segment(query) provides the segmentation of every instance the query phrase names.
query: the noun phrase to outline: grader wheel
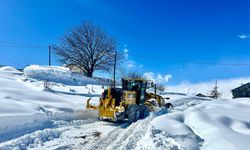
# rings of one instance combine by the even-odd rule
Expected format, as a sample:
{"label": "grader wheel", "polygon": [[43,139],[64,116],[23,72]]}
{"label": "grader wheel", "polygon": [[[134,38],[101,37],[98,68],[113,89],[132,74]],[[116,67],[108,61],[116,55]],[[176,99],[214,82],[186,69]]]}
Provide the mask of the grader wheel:
{"label": "grader wheel", "polygon": [[140,119],[140,113],[139,106],[134,104],[133,104],[129,106],[127,112],[128,116],[128,120],[130,124],[131,123],[135,122]]}
{"label": "grader wheel", "polygon": [[149,108],[145,105],[141,105],[140,107],[139,105],[140,111],[140,119],[146,118],[149,114]]}

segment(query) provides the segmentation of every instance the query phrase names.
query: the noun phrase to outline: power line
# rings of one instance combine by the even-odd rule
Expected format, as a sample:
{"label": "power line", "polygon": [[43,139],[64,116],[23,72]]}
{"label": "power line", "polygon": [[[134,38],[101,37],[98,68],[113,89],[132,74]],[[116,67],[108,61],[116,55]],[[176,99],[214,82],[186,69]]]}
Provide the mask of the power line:
{"label": "power line", "polygon": [[4,45],[0,44],[0,47],[7,48],[23,48],[19,46],[8,45]]}
{"label": "power line", "polygon": [[[218,63],[214,62],[198,61],[183,60],[179,59],[174,59],[166,57],[162,57],[144,56],[140,55],[131,53],[128,54],[135,57],[142,58],[148,60],[153,60],[170,61],[181,62],[191,64],[211,65],[231,66],[250,66],[250,64],[242,63]],[[30,44],[16,43],[12,42],[0,41],[0,47],[17,48],[43,48],[41,49],[47,48],[47,46],[39,45]]]}
{"label": "power line", "polygon": [[159,57],[145,56],[134,54],[128,54],[135,57],[137,57],[142,58],[148,60],[155,60],[170,61],[181,62],[190,64],[194,64],[209,65],[214,65],[229,66],[249,66],[250,68],[250,64],[244,63],[219,63],[213,62],[197,61],[191,61],[187,60],[175,59],[164,57]]}
{"label": "power line", "polygon": [[37,45],[30,44],[16,43],[10,42],[0,41],[0,46],[9,47],[16,47],[31,48],[47,48],[47,46]]}
{"label": "power line", "polygon": [[[35,48],[42,49],[47,48],[47,46],[37,45],[32,44],[16,43],[12,42],[0,41],[0,47],[9,48]],[[7,62],[20,66],[26,66],[23,64],[21,64],[13,60],[2,55],[0,55],[0,57],[3,61]]]}
{"label": "power line", "polygon": [[6,57],[0,56],[1,59],[6,61],[10,63],[12,63],[16,65],[22,66],[26,66],[25,65],[18,63],[17,62],[12,60],[12,59]]}
{"label": "power line", "polygon": [[49,44],[48,48],[49,48],[48,50],[49,56],[48,55],[49,59],[48,57],[49,61],[48,59],[49,63],[49,66],[51,66],[51,46]]}

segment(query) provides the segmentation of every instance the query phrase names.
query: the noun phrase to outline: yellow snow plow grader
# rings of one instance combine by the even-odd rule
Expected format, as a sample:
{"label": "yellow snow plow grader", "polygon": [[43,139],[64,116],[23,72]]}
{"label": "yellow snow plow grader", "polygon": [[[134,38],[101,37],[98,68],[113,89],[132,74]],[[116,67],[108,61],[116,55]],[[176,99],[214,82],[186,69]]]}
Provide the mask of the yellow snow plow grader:
{"label": "yellow snow plow grader", "polygon": [[91,97],[87,101],[87,109],[91,109],[98,110],[98,116],[100,120],[107,119],[114,121],[120,121],[126,119],[131,123],[136,121],[145,117],[149,114],[149,111],[154,111],[156,107],[167,107],[165,108],[173,107],[171,103],[165,103],[164,98],[159,95],[155,93],[147,93],[146,90],[148,88],[153,87],[153,83],[143,79],[122,79],[122,88],[109,88],[103,91],[98,107],[90,104]]}

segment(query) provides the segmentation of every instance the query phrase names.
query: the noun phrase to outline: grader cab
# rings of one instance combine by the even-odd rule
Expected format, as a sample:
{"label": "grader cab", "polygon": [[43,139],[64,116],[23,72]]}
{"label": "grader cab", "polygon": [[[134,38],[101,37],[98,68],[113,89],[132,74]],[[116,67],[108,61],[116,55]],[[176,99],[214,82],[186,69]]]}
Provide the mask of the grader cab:
{"label": "grader cab", "polygon": [[126,119],[130,122],[130,123],[135,122],[139,119],[145,118],[149,113],[149,111],[154,111],[155,107],[168,107],[173,105],[169,103],[165,104],[164,98],[159,95],[155,93],[148,93],[147,94],[146,89],[152,87],[153,83],[143,79],[122,79],[122,88],[109,88],[105,90],[104,91],[101,98],[98,106],[94,106],[89,103],[91,99],[87,99],[87,109],[94,109],[98,110],[98,116],[100,120],[107,119],[114,121],[120,121]]}

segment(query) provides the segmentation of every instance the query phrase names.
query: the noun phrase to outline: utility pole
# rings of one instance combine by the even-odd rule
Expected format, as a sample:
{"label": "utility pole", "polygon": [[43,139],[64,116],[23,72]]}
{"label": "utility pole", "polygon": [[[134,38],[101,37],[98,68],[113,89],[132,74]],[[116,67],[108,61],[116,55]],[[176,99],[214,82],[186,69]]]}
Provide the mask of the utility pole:
{"label": "utility pole", "polygon": [[116,85],[115,86],[116,82],[115,80],[116,68],[116,61],[117,57],[116,59],[117,55],[117,52],[115,50],[114,61],[114,71],[113,78],[114,76],[113,81],[113,83],[114,89]]}
{"label": "utility pole", "polygon": [[157,91],[157,86],[155,82],[154,86],[155,98],[156,101],[157,97],[157,95],[156,97]]}
{"label": "utility pole", "polygon": [[49,61],[48,59],[49,63],[49,66],[51,66],[51,46],[50,45],[48,46],[49,50],[49,59],[48,57]]}
{"label": "utility pole", "polygon": [[215,82],[215,86],[212,92],[213,92],[213,95],[215,99],[218,99],[220,96],[221,95],[218,91],[218,87],[217,80]]}

